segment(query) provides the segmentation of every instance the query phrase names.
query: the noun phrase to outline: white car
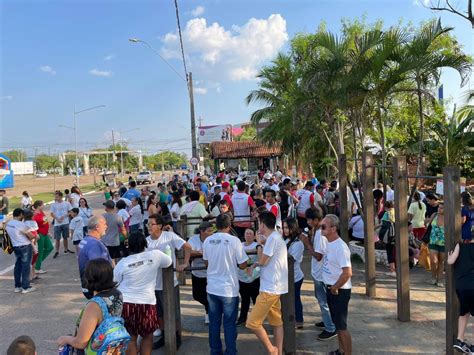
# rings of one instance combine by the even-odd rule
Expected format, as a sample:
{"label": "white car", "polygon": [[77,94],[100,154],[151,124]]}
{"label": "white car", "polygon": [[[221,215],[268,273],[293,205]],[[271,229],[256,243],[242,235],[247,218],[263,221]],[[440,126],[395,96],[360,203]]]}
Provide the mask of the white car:
{"label": "white car", "polygon": [[40,171],[36,173],[36,177],[40,178],[44,178],[48,176],[48,174],[47,173],[43,171]]}
{"label": "white car", "polygon": [[155,182],[155,178],[151,171],[143,171],[139,173],[136,178],[136,183],[138,184],[153,183]]}

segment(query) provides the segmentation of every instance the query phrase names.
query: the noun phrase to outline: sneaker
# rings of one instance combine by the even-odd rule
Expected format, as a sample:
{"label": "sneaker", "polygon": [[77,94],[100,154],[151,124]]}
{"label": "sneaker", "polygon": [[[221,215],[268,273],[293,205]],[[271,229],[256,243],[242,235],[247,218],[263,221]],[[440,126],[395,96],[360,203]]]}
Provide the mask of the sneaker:
{"label": "sneaker", "polygon": [[442,288],[444,287],[444,284],[441,282],[437,282],[436,286]]}
{"label": "sneaker", "polygon": [[304,325],[304,323],[302,322],[296,322],[295,326],[297,330],[298,329],[303,329]]}
{"label": "sneaker", "polygon": [[207,314],[206,313],[204,323],[207,324],[209,324],[209,315]]}
{"label": "sneaker", "polygon": [[22,289],[21,287],[17,287],[14,289],[14,293],[19,293],[23,290]]}
{"label": "sneaker", "polygon": [[59,256],[59,252],[55,252],[54,256],[53,257],[53,258],[57,258]]}
{"label": "sneaker", "polygon": [[321,341],[323,341],[328,340],[337,336],[336,332],[328,332],[325,330],[321,333],[320,333],[317,339]]}
{"label": "sneaker", "polygon": [[470,353],[471,351],[470,347],[463,341],[456,339],[454,342],[453,346],[456,351],[463,353]]}
{"label": "sneaker", "polygon": [[47,271],[40,269],[39,270],[35,270],[36,274],[45,274]]}
{"label": "sneaker", "polygon": [[315,323],[315,327],[321,329],[325,329],[325,327],[324,322],[320,321],[322,322]]}
{"label": "sneaker", "polygon": [[31,287],[27,289],[22,289],[21,292],[23,294],[25,294],[33,292],[37,290],[35,287]]}
{"label": "sneaker", "polygon": [[387,276],[396,277],[397,277],[397,275],[395,271],[393,271],[385,273]]}
{"label": "sneaker", "polygon": [[75,252],[68,249],[64,252],[66,253],[75,254]]}
{"label": "sneaker", "polygon": [[153,336],[155,337],[159,337],[163,334],[162,333],[161,329],[158,329],[154,331]]}

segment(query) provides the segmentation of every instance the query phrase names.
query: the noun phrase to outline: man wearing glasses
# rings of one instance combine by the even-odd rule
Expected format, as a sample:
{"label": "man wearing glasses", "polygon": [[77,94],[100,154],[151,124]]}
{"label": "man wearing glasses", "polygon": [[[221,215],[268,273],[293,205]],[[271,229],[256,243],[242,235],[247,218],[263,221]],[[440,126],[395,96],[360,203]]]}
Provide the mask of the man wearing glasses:
{"label": "man wearing glasses", "polygon": [[347,324],[348,306],[350,298],[352,285],[351,282],[352,270],[350,256],[350,251],[347,245],[338,235],[339,219],[336,215],[329,214],[322,220],[321,227],[321,232],[328,240],[326,251],[323,257],[323,281],[326,286],[327,299],[332,319],[335,325],[339,343],[339,349],[331,354],[345,354],[350,355],[352,352],[352,345],[351,336],[347,328]]}

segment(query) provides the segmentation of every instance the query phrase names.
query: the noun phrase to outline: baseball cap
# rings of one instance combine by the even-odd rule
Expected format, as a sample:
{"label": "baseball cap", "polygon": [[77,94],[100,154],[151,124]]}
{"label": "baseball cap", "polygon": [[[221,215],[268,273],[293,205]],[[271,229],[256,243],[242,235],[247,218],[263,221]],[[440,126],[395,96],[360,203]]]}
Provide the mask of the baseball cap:
{"label": "baseball cap", "polygon": [[102,204],[107,208],[111,209],[115,208],[115,204],[114,201],[110,200],[108,200]]}
{"label": "baseball cap", "polygon": [[226,181],[222,183],[222,188],[226,188],[230,186],[229,182]]}

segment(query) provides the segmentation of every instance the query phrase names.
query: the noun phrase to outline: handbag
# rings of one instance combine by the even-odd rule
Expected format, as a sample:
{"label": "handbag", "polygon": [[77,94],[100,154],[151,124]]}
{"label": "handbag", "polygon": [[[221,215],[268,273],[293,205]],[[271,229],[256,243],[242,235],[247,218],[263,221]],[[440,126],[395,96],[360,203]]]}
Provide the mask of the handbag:
{"label": "handbag", "polygon": [[430,262],[430,256],[428,248],[426,244],[422,244],[420,248],[420,251],[418,257],[418,264],[425,268],[425,270],[429,271],[431,269]]}
{"label": "handbag", "polygon": [[430,238],[432,227],[432,222],[436,217],[437,213],[433,215],[421,239],[423,242],[424,243],[428,245],[430,242]]}

